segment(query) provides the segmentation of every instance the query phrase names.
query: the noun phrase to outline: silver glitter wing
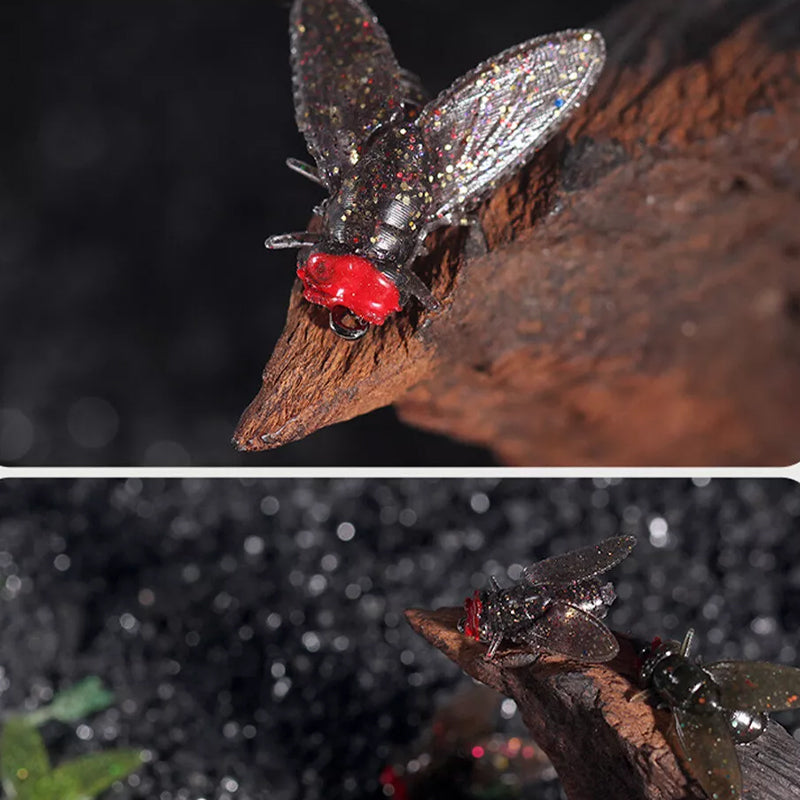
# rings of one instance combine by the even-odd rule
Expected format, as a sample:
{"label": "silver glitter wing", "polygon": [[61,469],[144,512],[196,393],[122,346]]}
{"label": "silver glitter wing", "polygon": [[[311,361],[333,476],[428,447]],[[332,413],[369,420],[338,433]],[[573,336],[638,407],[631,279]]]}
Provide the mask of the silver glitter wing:
{"label": "silver glitter wing", "polygon": [[521,166],[554,135],[596,83],[605,61],[605,46],[601,34],[590,30],[570,30],[560,33],[536,38],[511,48],[484,62],[461,78],[424,107],[417,123],[434,155],[433,194],[439,198],[438,217],[465,212]]}
{"label": "silver glitter wing", "polygon": [[723,661],[702,666],[712,677],[719,687],[721,705],[727,709],[771,711],[800,708],[800,669],[794,667],[763,662],[736,662]]}
{"label": "silver glitter wing", "polygon": [[597,544],[536,562],[525,569],[522,574],[522,579],[534,585],[561,585],[570,584],[590,579],[614,567],[629,555],[636,543],[635,536],[623,536],[609,538]]}
{"label": "silver glitter wing", "polygon": [[338,185],[341,168],[346,164],[355,163],[358,157],[357,146],[373,131],[399,110],[404,102],[420,104],[423,100],[419,83],[415,76],[399,67],[385,32],[368,6],[360,0],[295,0],[290,16],[291,56],[296,122],[319,169],[320,177],[331,192]]}
{"label": "silver glitter wing", "polygon": [[608,628],[595,617],[579,608],[568,603],[556,602],[549,606],[547,612],[523,632],[515,636],[515,640],[524,640],[535,647],[559,654],[578,661],[597,662],[609,661],[617,655],[619,648],[617,640]]}
{"label": "silver glitter wing", "polygon": [[700,784],[709,797],[718,800],[740,800],[742,793],[742,777],[734,742],[728,730],[728,724],[723,714],[715,713],[700,715],[675,708],[674,713],[675,730],[688,771]]}

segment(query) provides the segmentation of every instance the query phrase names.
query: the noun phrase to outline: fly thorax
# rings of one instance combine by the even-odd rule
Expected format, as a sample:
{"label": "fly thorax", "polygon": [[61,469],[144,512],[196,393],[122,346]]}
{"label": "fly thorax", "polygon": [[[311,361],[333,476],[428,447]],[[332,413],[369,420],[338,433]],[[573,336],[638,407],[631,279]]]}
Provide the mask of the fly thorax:
{"label": "fly thorax", "polygon": [[705,679],[695,685],[692,690],[690,704],[695,713],[704,714],[710,714],[716,712],[721,708],[720,701],[720,692],[715,682],[706,674]]}
{"label": "fly thorax", "polygon": [[499,633],[513,638],[514,633],[542,615],[550,601],[540,593],[532,592],[529,586],[518,584],[507,589],[484,592],[483,619],[485,627],[482,631],[488,641]]}
{"label": "fly thorax", "polygon": [[691,711],[697,714],[711,714],[720,709],[719,690],[710,675],[697,665],[692,663],[682,656],[676,654],[665,657],[655,666],[652,676],[652,686],[661,697],[671,706]]}
{"label": "fly thorax", "polygon": [[338,240],[356,245],[364,255],[394,266],[402,266],[411,258],[433,208],[433,198],[429,189],[430,166],[426,150],[416,126],[410,120],[401,120],[382,127],[363,147],[351,169],[345,171],[339,191],[332,197],[326,208],[326,227]]}
{"label": "fly thorax", "polygon": [[552,597],[542,592],[526,592],[522,606],[524,613],[524,619],[527,621],[533,621],[543,616],[552,601]]}

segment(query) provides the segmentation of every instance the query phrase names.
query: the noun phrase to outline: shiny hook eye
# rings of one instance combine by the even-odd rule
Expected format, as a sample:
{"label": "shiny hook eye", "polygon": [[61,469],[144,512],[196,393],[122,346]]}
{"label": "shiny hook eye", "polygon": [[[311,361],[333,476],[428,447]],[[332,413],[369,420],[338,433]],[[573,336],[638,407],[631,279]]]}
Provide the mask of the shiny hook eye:
{"label": "shiny hook eye", "polygon": [[332,331],[342,338],[349,340],[356,340],[360,338],[365,334],[369,327],[369,323],[359,317],[344,306],[338,305],[330,309],[329,320],[329,324]]}

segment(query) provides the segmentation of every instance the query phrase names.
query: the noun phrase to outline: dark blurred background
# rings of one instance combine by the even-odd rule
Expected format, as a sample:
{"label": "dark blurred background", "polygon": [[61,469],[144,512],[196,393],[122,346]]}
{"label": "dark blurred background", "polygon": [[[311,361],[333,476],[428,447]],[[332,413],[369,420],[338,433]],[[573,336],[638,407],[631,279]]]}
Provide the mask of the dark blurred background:
{"label": "dark blurred background", "polygon": [[[50,722],[43,731],[55,760],[120,743],[149,749],[150,761],[135,778],[108,797],[177,800],[277,800],[379,797],[379,775],[389,766],[420,754],[418,739],[459,687],[472,685],[450,661],[411,631],[402,616],[404,608],[458,605],[493,574],[505,585],[529,562],[622,533],[636,534],[640,542],[631,556],[611,573],[619,597],[607,620],[613,628],[648,640],[655,635],[680,638],[691,624],[698,630],[697,652],[707,659],[744,658],[799,664],[800,605],[800,487],[788,481],[580,480],[131,480],[121,481],[4,481],[0,487],[0,713],[45,701],[55,689],[98,674],[118,695],[114,708],[71,726]],[[557,798],[558,784],[529,785],[523,798]],[[800,737],[800,714],[778,715]],[[505,704],[497,724],[512,724],[518,715]]]}
{"label": "dark blurred background", "polygon": [[[0,372],[0,464],[285,465],[483,465],[492,463],[489,453],[404,427],[390,410],[382,410],[270,453],[241,457],[228,444],[237,418],[259,388],[261,371],[282,328],[294,270],[294,253],[264,251],[264,236],[303,228],[321,194],[319,188],[286,170],[286,156],[307,157],[294,123],[288,60],[288,2],[164,0],[160,3],[19,1],[1,4],[3,123],[0,127],[0,339],[4,344]],[[390,35],[401,64],[421,75],[428,90],[435,93],[484,58],[530,36],[596,21],[616,3],[612,0],[567,0],[547,4],[518,0],[489,4],[483,0],[375,0],[373,7]]]}

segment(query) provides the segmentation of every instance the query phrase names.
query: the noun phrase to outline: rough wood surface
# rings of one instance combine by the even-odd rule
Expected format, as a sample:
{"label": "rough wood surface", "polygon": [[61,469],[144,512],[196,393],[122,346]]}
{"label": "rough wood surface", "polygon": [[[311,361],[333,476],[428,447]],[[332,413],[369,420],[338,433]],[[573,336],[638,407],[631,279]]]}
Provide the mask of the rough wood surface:
{"label": "rough wood surface", "polygon": [[[435,611],[410,610],[405,613],[412,628],[477,680],[514,699],[531,735],[551,760],[569,800],[595,800],[601,796],[621,800],[693,800],[707,797],[696,783],[686,775],[664,736],[671,723],[671,715],[640,700],[630,702],[638,690],[633,681],[636,672],[634,643],[617,633],[621,648],[617,659],[604,665],[579,664],[556,657],[544,657],[533,666],[512,670],[484,660],[486,647],[458,633],[456,626],[463,609],[446,608]],[[746,800],[797,800],[800,796],[800,745],[780,725],[771,722],[766,732],[753,743],[738,746]]]}
{"label": "rough wood surface", "polygon": [[325,311],[306,304],[295,285],[283,334],[264,371],[262,389],[242,416],[233,441],[239,449],[260,450],[293,441],[319,428],[392,403],[407,422],[491,448],[502,463],[541,465],[687,465],[786,464],[800,459],[800,421],[795,402],[800,388],[800,4],[783,0],[640,0],[598,24],[608,43],[608,64],[598,86],[568,128],[480,209],[491,252],[465,264],[460,256],[464,233],[455,228],[430,237],[431,254],[417,268],[445,305],[440,314],[424,315],[415,304],[354,344],[336,339],[327,328]]}

